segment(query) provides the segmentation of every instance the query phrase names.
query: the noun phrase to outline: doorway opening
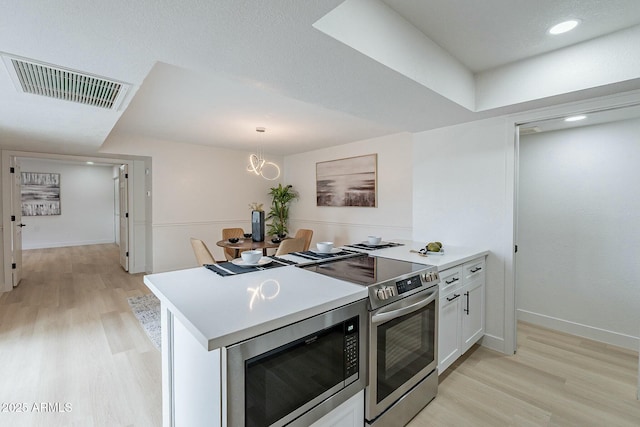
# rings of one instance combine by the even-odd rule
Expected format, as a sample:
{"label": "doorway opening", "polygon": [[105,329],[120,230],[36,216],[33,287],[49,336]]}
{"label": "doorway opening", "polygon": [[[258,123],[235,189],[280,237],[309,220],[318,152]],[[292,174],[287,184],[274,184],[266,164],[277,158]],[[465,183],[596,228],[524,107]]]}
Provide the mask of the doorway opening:
{"label": "doorway opening", "polygon": [[[3,152],[3,190],[12,189],[3,195],[5,216],[10,210],[9,221],[3,221],[5,230],[12,230],[4,235],[4,291],[8,291],[20,283],[22,250],[106,244],[118,245],[121,268],[132,273],[146,272],[146,218],[151,213],[145,211],[145,176],[148,170],[144,161],[96,158],[84,158],[72,156],[36,155],[32,153]],[[133,181],[129,171],[136,168],[139,182],[137,194],[133,190]],[[134,214],[139,218],[137,236],[133,222]],[[139,243],[137,249],[133,243],[134,238]],[[26,179],[30,185],[20,185]],[[22,193],[26,193],[24,203]]]}
{"label": "doorway opening", "polygon": [[640,105],[580,114],[583,118],[565,121],[570,115],[519,125],[516,146],[515,240],[517,249],[514,259],[514,274],[516,319],[605,343],[637,351],[640,314],[637,310],[637,287],[635,283],[640,270],[637,260],[640,250],[640,190],[636,184],[640,179],[637,163],[640,158],[640,144],[636,136],[640,133]]}

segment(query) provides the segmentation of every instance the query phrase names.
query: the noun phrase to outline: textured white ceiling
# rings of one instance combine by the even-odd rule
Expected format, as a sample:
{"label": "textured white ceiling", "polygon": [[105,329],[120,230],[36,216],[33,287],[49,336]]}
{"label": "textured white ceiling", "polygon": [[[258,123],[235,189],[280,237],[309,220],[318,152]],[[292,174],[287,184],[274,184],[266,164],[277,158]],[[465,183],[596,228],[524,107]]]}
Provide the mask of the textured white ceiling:
{"label": "textured white ceiling", "polygon": [[[474,72],[483,71],[599,37],[640,24],[640,1],[636,0],[483,0],[479,1],[459,0],[382,0],[439,45],[450,53]],[[547,35],[547,30],[556,23],[577,18],[585,23],[569,33],[553,37]]]}
{"label": "textured white ceiling", "polygon": [[[68,0],[61,2],[33,0],[3,3],[0,15],[0,51],[130,83],[134,86],[120,111],[108,111],[17,92],[0,65],[0,146],[34,151],[94,154],[112,131],[177,141],[245,149],[256,148],[255,126],[265,126],[272,152],[285,154],[403,131],[415,132],[528,108],[640,88],[640,78],[542,100],[475,113],[314,29],[313,24],[340,4],[340,0],[307,1],[291,0],[240,1],[234,0],[135,0]],[[639,18],[637,1],[605,1],[567,0],[536,2],[507,0],[390,1],[386,2],[471,69],[483,69],[559,47],[546,45],[540,48],[541,38],[536,30],[561,11],[574,10],[586,19],[582,27],[589,29],[587,17],[604,17],[586,37],[594,37],[627,26]],[[501,27],[510,18],[519,23]]]}

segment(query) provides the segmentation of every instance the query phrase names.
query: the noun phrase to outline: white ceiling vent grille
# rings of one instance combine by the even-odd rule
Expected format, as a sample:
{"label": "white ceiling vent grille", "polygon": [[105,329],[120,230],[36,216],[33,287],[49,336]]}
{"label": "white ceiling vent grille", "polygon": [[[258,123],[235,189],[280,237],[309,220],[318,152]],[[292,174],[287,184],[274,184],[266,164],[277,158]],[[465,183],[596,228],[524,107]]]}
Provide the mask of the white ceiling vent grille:
{"label": "white ceiling vent grille", "polygon": [[130,86],[124,83],[67,69],[16,57],[4,56],[5,64],[11,75],[17,89],[22,92],[54,98],[112,110],[117,110]]}
{"label": "white ceiling vent grille", "polygon": [[541,129],[537,126],[533,126],[531,127],[520,127],[519,132],[520,135],[526,135],[533,134],[541,132]]}

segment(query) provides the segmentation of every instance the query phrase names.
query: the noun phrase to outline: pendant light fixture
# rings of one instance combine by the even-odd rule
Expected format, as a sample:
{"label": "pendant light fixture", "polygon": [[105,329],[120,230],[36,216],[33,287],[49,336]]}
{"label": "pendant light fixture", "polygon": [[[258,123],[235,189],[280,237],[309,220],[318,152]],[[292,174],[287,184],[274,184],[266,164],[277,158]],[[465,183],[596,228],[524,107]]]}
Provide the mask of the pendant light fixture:
{"label": "pendant light fixture", "polygon": [[[258,176],[262,176],[266,180],[274,180],[280,177],[280,168],[275,163],[266,161],[263,154],[261,141],[260,141],[257,148],[256,153],[249,156],[249,164],[247,167],[247,171],[252,172]],[[265,133],[266,129],[263,127],[256,127],[256,131],[260,139],[260,135]]]}

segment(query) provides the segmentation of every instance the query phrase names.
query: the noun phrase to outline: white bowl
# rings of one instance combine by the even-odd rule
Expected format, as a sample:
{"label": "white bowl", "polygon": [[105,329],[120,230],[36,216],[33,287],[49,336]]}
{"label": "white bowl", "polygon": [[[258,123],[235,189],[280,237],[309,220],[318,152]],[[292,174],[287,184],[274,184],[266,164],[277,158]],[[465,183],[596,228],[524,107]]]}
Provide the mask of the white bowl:
{"label": "white bowl", "polygon": [[368,243],[371,245],[376,245],[380,243],[382,239],[380,238],[382,237],[372,236],[368,236]]}
{"label": "white bowl", "polygon": [[257,264],[262,257],[262,251],[258,250],[253,250],[249,251],[246,251],[241,253],[241,257],[244,262],[248,264]]}
{"label": "white bowl", "polygon": [[333,247],[333,242],[319,242],[315,245],[317,246],[317,250],[322,253],[328,253],[332,251]]}

